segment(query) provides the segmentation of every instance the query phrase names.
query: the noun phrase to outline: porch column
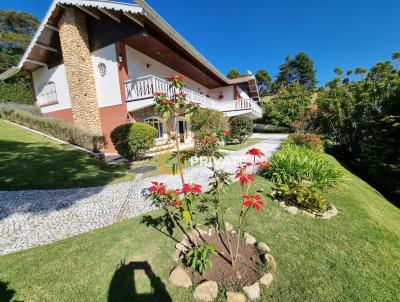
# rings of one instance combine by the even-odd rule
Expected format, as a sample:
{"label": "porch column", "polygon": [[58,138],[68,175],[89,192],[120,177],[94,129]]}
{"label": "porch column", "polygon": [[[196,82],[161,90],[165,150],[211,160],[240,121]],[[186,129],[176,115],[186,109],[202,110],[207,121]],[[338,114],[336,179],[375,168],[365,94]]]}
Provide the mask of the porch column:
{"label": "porch column", "polygon": [[91,53],[89,47],[89,42],[86,24],[86,18],[83,13],[72,7],[67,7],[59,22],[59,33],[69,92],[70,96],[73,119],[75,125],[81,128],[100,134],[102,133],[99,111],[97,101],[96,88],[91,58]]}

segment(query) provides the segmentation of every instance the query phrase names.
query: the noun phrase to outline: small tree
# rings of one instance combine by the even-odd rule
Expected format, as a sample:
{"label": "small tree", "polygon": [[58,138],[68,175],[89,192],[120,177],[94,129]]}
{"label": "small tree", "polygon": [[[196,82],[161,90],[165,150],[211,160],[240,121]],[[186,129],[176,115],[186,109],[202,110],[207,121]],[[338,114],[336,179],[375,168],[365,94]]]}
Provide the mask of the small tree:
{"label": "small tree", "polygon": [[210,136],[216,135],[223,130],[229,128],[229,124],[227,119],[222,112],[210,109],[200,109],[195,112],[191,118],[191,129],[195,135],[200,134],[206,134]]}
{"label": "small tree", "polygon": [[241,75],[237,69],[235,68],[231,68],[227,75],[227,77],[230,79],[239,78]]}
{"label": "small tree", "polygon": [[226,135],[226,140],[231,142],[237,140],[241,143],[242,143],[247,140],[247,139],[253,132],[253,124],[252,120],[244,116],[236,116],[230,119],[230,126],[231,132],[227,137]]}

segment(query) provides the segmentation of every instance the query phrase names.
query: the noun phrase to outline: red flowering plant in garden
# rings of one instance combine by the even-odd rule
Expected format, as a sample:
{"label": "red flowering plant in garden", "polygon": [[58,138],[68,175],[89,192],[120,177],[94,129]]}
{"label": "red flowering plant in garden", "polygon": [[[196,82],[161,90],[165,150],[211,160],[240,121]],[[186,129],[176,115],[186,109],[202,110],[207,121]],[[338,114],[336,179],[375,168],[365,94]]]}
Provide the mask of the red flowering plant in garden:
{"label": "red flowering plant in garden", "polygon": [[[251,195],[251,186],[256,177],[257,169],[267,169],[271,166],[269,162],[260,160],[264,155],[261,150],[254,148],[250,149],[246,154],[252,156],[252,162],[244,162],[240,163],[233,177],[237,179],[241,187],[240,212],[238,219],[238,229],[236,249],[235,254],[230,241],[234,239],[228,234],[224,216],[226,209],[223,203],[222,195],[229,189],[232,179],[232,175],[221,169],[217,169],[215,159],[223,156],[219,149],[219,142],[231,133],[228,129],[216,134],[203,135],[200,140],[196,141],[195,150],[196,154],[210,157],[212,165],[211,169],[213,173],[210,179],[210,189],[205,193],[199,184],[186,182],[182,167],[184,157],[181,153],[179,146],[179,139],[175,138],[176,156],[182,184],[180,188],[167,188],[165,184],[153,181],[148,190],[148,198],[158,207],[164,209],[172,224],[191,245],[188,249],[187,260],[192,259],[194,264],[204,260],[209,264],[209,259],[202,259],[201,251],[208,250],[211,246],[204,240],[199,243],[195,231],[195,223],[194,223],[196,204],[203,200],[214,201],[217,206],[217,218],[224,227],[227,244],[232,266],[237,262],[242,231],[247,213],[253,208],[256,212],[260,212],[265,204],[260,194]],[[179,76],[168,76],[170,93],[154,93],[156,103],[155,110],[161,113],[165,119],[173,118],[176,126],[176,118],[180,115],[191,116],[198,106],[187,101],[183,88],[183,78]],[[188,234],[188,230],[193,235]]]}

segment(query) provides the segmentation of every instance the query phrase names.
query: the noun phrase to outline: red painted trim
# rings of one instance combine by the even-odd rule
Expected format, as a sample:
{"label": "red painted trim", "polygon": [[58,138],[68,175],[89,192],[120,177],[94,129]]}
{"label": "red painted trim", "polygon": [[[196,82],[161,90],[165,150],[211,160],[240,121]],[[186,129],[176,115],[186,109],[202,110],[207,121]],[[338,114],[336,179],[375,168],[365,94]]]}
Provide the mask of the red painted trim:
{"label": "red painted trim", "polygon": [[[120,88],[122,103],[126,103],[126,95],[124,82],[128,80],[129,79],[127,61],[125,42],[123,41],[119,41],[115,44],[116,52],[116,56],[118,64],[118,74],[119,78]],[[122,56],[122,63],[118,62],[118,57]]]}
{"label": "red painted trim", "polygon": [[70,108],[68,109],[66,109],[54,111],[46,113],[43,113],[44,116],[47,117],[61,120],[69,124],[74,124],[73,120],[72,109]]}

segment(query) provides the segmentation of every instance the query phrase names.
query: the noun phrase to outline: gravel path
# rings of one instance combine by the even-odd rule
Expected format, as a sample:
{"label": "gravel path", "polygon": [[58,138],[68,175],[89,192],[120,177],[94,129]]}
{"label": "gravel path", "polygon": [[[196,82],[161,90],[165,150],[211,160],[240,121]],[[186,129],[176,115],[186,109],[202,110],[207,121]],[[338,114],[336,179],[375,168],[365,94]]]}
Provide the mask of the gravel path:
{"label": "gravel path", "polygon": [[[74,189],[50,190],[6,191],[0,191],[0,255],[9,253],[39,245],[43,245],[111,224],[123,219],[143,214],[153,209],[149,201],[145,200],[143,195],[152,180],[166,183],[170,187],[179,187],[180,181],[179,177],[170,175],[161,175],[143,179],[139,176],[132,181],[119,184],[97,187]],[[211,171],[203,165],[185,168],[185,181],[191,183],[199,183],[206,188]],[[253,136],[263,140],[255,146],[261,149],[268,157],[278,148],[285,135],[268,135],[257,134]],[[217,166],[233,173],[237,165],[240,161],[252,159],[244,154],[250,147],[244,150],[231,152]]]}

